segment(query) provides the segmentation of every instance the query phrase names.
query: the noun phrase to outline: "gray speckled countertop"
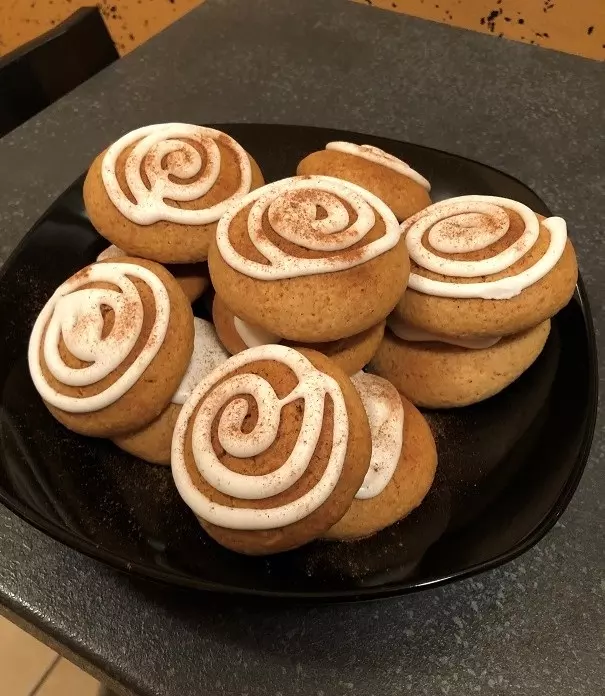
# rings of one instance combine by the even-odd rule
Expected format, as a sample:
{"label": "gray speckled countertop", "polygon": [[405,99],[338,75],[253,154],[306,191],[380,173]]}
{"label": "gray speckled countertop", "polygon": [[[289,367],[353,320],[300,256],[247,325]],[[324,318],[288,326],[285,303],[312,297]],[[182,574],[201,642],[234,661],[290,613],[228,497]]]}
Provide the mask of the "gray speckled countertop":
{"label": "gray speckled countertop", "polygon": [[[405,139],[475,158],[513,174],[532,186],[553,210],[567,218],[593,306],[599,337],[605,330],[605,250],[603,246],[605,94],[603,64],[383,12],[339,0],[209,0],[206,4],[0,142],[0,261],[50,203],[87,166],[92,156],[125,130],[149,122],[175,120],[195,122],[256,121],[325,125]],[[139,694],[168,696],[219,695],[315,696],[412,694],[469,696],[473,693],[566,696],[602,693],[605,674],[603,631],[605,624],[605,475],[605,418],[600,411],[591,459],[576,495],[556,528],[536,547],[515,562],[477,578],[413,596],[370,604],[309,607],[246,606],[186,592],[164,591],[151,584],[131,580],[55,542],[0,507],[0,602],[4,611],[93,672]]]}

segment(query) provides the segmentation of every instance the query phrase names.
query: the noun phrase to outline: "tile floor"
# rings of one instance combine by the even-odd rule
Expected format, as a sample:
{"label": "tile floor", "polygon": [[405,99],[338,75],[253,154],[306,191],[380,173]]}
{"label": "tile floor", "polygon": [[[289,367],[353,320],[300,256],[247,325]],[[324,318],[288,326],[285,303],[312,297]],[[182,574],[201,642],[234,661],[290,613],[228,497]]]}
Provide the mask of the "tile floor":
{"label": "tile floor", "polygon": [[4,618],[0,616],[0,670],[1,692],[2,696],[98,696],[99,684],[96,680],[16,626]]}

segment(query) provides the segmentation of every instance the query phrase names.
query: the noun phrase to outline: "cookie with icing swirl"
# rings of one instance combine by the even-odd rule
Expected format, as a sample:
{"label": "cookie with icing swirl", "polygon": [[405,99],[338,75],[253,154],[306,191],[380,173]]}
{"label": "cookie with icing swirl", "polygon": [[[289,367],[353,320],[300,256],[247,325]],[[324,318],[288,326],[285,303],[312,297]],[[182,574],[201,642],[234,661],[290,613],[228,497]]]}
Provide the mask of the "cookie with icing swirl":
{"label": "cookie with icing swirl", "polygon": [[215,294],[212,310],[214,324],[219,337],[223,344],[232,355],[239,353],[249,348],[272,343],[282,343],[298,349],[305,348],[312,349],[322,353],[328,357],[344,371],[349,375],[353,375],[367,365],[375,353],[383,337],[386,322],[384,321],[360,333],[347,338],[324,343],[306,344],[287,342],[278,336],[245,322],[233,314],[218,294]]}
{"label": "cookie with icing swirl", "polygon": [[405,298],[395,309],[394,317],[416,329],[456,339],[495,338],[524,331],[549,319],[568,303],[574,292],[578,271],[574,249],[568,237],[565,221],[559,217],[543,218],[524,205],[514,200],[490,196],[462,196],[434,204],[403,223],[402,230],[411,259],[412,270]]}
{"label": "cookie with icing swirl", "polygon": [[358,185],[372,192],[388,205],[401,222],[431,204],[430,194],[431,186],[428,180],[402,160],[387,152],[372,145],[335,141],[327,144],[324,150],[311,153],[300,162],[297,168],[297,175],[325,175],[340,178]]}
{"label": "cookie with icing swirl", "polygon": [[370,466],[363,483],[348,511],[323,537],[338,540],[358,539],[369,536],[402,519],[419,506],[429,491],[434,479],[437,465],[437,452],[435,442],[428,424],[422,415],[390,382],[376,375],[360,372],[352,377],[352,381],[361,398],[369,420],[372,439],[372,450]]}
{"label": "cookie with icing swirl", "polygon": [[122,257],[87,266],[63,283],[46,303],[35,323],[29,341],[28,358],[30,373],[35,386],[52,414],[69,429],[86,435],[110,437],[139,428],[153,420],[167,406],[184,375],[192,354],[194,333],[191,307],[182,290],[172,276],[160,265],[146,260]]}
{"label": "cookie with icing swirl", "polygon": [[199,384],[183,407],[175,428],[172,449],[172,472],[179,493],[209,534],[222,545],[238,552],[257,555],[274,553],[297,547],[323,534],[345,514],[367,473],[371,450],[370,430],[361,400],[348,377],[326,357],[313,351],[299,352],[286,346],[268,345],[247,350],[229,359]]}
{"label": "cookie with icing swirl", "polygon": [[183,123],[165,123],[141,127],[123,136],[95,159],[85,179],[83,193],[86,210],[93,224],[100,234],[130,255],[170,264],[195,263],[206,259],[210,241],[216,230],[217,222],[230,203],[264,183],[261,172],[253,158],[230,136],[215,129]]}
{"label": "cookie with icing swirl", "polygon": [[333,341],[360,333],[381,322],[395,306],[405,289],[409,270],[407,252],[395,217],[387,205],[371,193],[351,183],[325,176],[310,176],[285,179],[258,189],[232,205],[221,219],[209,253],[209,266],[212,282],[217,292],[240,319],[288,340],[306,343]]}

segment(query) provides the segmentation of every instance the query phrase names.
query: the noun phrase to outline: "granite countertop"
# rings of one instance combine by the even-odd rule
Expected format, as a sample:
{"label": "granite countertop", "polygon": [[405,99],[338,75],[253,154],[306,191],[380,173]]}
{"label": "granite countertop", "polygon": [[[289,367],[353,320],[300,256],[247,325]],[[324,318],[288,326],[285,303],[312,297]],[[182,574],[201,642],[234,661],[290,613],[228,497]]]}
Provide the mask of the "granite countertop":
{"label": "granite countertop", "polygon": [[[94,154],[124,131],[145,123],[174,120],[197,122],[260,121],[331,126],[405,139],[475,158],[513,174],[532,186],[554,211],[567,218],[592,303],[598,335],[604,332],[605,254],[602,229],[605,95],[602,64],[334,0],[208,0],[204,5],[0,142],[0,257],[2,261],[47,205],[85,168]],[[599,693],[604,680],[605,570],[602,541],[605,536],[605,478],[599,470],[605,454],[605,417],[600,411],[591,459],[576,495],[555,529],[536,547],[515,562],[474,579],[400,599],[356,605],[291,606],[243,603],[163,588],[122,575],[51,540],[0,507],[0,609],[116,688],[146,695],[181,696],[229,694],[331,696],[353,693],[378,696],[402,693],[461,696],[477,693],[567,696]]]}

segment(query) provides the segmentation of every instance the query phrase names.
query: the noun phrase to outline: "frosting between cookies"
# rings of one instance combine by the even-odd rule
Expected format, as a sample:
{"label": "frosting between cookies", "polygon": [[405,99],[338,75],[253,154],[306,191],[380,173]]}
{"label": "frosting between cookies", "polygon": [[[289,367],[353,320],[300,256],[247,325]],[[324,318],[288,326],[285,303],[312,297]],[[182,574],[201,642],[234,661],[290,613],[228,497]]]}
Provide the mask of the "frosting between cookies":
{"label": "frosting between cookies", "polygon": [[494,345],[500,341],[502,337],[472,338],[450,337],[432,333],[410,325],[391,314],[387,320],[387,326],[397,337],[405,341],[414,342],[438,342],[474,350],[486,349]]}
{"label": "frosting between cookies", "polygon": [[[105,189],[114,206],[129,220],[140,225],[149,225],[162,220],[187,225],[202,225],[217,221],[231,202],[250,191],[252,178],[250,161],[245,151],[233,138],[215,129],[180,123],[168,123],[145,126],[125,135],[109,147],[103,158],[101,170]],[[240,181],[235,193],[225,199],[207,208],[196,210],[186,209],[166,204],[165,199],[177,202],[188,202],[197,200],[209,192],[217,181],[221,168],[221,153],[216,141],[220,138],[221,143],[229,147],[237,159]],[[136,199],[134,203],[126,196],[119,183],[116,172],[118,159],[125,149],[134,145],[126,160],[124,171],[129,193]],[[205,154],[204,159],[195,147],[188,141],[195,141],[203,147]],[[172,181],[170,177],[182,180],[197,177],[196,181],[187,183]],[[142,170],[149,181],[148,187],[142,179]]]}
{"label": "frosting between cookies", "polygon": [[[234,356],[218,367],[197,386],[183,407],[176,424],[172,445],[172,472],[179,494],[197,516],[217,526],[242,530],[264,530],[284,527],[308,516],[326,501],[334,489],[342,473],[348,445],[349,419],[342,391],[337,381],[315,368],[307,358],[293,349],[279,345],[267,345],[249,349]],[[285,491],[301,478],[308,467],[318,442],[323,421],[326,395],[330,397],[333,407],[332,449],[325,470],[314,487],[293,502],[267,509],[239,508],[215,503],[203,494],[192,482],[185,463],[185,438],[190,421],[197,409],[191,433],[191,444],[196,467],[200,475],[213,487],[226,495],[245,500],[256,500],[269,498]],[[222,449],[236,458],[253,458],[266,450],[276,441],[282,408],[299,399],[304,400],[304,413],[298,438],[286,462],[275,471],[259,476],[239,474],[221,464],[212,445],[211,428],[220,411],[224,408],[218,424],[218,436]],[[237,369],[261,360],[275,361],[288,367],[298,377],[298,385],[281,400],[270,383],[254,373],[232,374]],[[242,427],[249,408],[242,395],[252,395],[258,407],[258,421],[251,433],[244,433]]]}
{"label": "frosting between cookies", "polygon": [[234,315],[233,320],[234,327],[236,332],[245,345],[249,348],[267,344],[279,343],[282,339],[278,336],[260,327],[251,325]]}
{"label": "frosting between cookies", "polygon": [[375,375],[359,372],[351,378],[365,408],[371,430],[372,448],[370,466],[363,483],[355,497],[362,500],[373,498],[382,493],[392,478],[397,468],[401,454],[403,443],[404,409],[398,392],[390,382]]}
{"label": "frosting between cookies", "polygon": [[186,372],[172,400],[173,404],[182,405],[187,400],[198,383],[214,369],[229,358],[229,354],[220,342],[212,323],[194,316],[194,346],[192,356]]}
{"label": "frosting between cookies", "polygon": [[[102,409],[114,403],[137,382],[158,352],[165,338],[170,316],[170,302],[168,293],[162,281],[149,269],[132,263],[113,263],[109,262],[92,265],[73,276],[60,286],[49,300],[36,320],[30,339],[28,353],[29,369],[36,388],[45,401],[58,408],[70,413],[88,413]],[[93,385],[109,375],[120,366],[133,350],[143,326],[144,308],[137,288],[128,276],[143,280],[152,291],[155,305],[155,321],[145,344],[133,362],[116,381],[99,394],[87,397],[77,397],[61,394],[48,383],[42,371],[40,356],[41,349],[48,370],[62,384],[75,387],[84,387]],[[62,359],[59,349],[61,337],[69,353],[89,365],[82,368],[71,368]],[[102,336],[105,323],[102,311],[103,306],[111,308],[114,314],[113,326],[107,336]],[[84,285],[100,282],[110,283],[119,289],[90,288],[80,289]]]}
{"label": "frosting between cookies", "polygon": [[[261,280],[274,280],[341,271],[356,267],[392,249],[400,239],[401,231],[393,213],[381,200],[361,187],[332,177],[322,176],[301,176],[286,179],[267,185],[250,193],[232,204],[218,223],[216,240],[219,252],[227,264],[244,275]],[[268,263],[260,263],[242,256],[231,243],[230,228],[233,219],[245,208],[251,205],[247,220],[247,231],[251,242]],[[263,230],[263,219],[268,220],[275,234],[303,249],[324,252],[325,256],[318,258],[303,258],[292,256],[275,245]],[[385,224],[385,232],[383,236],[359,248],[351,249],[372,230],[376,222],[377,213]],[[353,209],[356,218],[352,221],[343,200]],[[325,217],[318,218],[318,207],[327,213]]]}
{"label": "frosting between cookies", "polygon": [[118,247],[114,245],[110,245],[110,246],[103,250],[97,257],[96,261],[103,261],[128,255],[123,250]]}
{"label": "frosting between cookies", "polygon": [[[410,218],[401,225],[411,259],[422,268],[446,276],[473,278],[493,275],[502,272],[520,260],[535,244],[539,237],[540,222],[536,214],[528,207],[514,200],[491,196],[462,196],[433,204]],[[416,273],[411,273],[408,285],[413,290],[434,296],[456,298],[508,299],[516,296],[550,272],[562,256],[567,240],[566,222],[561,217],[552,217],[541,222],[550,234],[550,242],[545,254],[531,267],[516,275],[491,281],[468,283],[445,282],[431,279]],[[428,233],[428,241],[436,251],[445,254],[457,254],[486,249],[507,234],[510,222],[507,210],[515,211],[524,221],[525,230],[517,241],[499,254],[479,261],[466,261],[438,256],[423,245],[424,234]]]}
{"label": "frosting between cookies", "polygon": [[377,147],[368,144],[360,145],[342,141],[335,141],[326,144],[325,149],[340,152],[357,156],[377,164],[384,166],[401,174],[414,181],[428,191],[431,190],[430,182],[418,172],[412,168],[406,163],[393,155]]}

